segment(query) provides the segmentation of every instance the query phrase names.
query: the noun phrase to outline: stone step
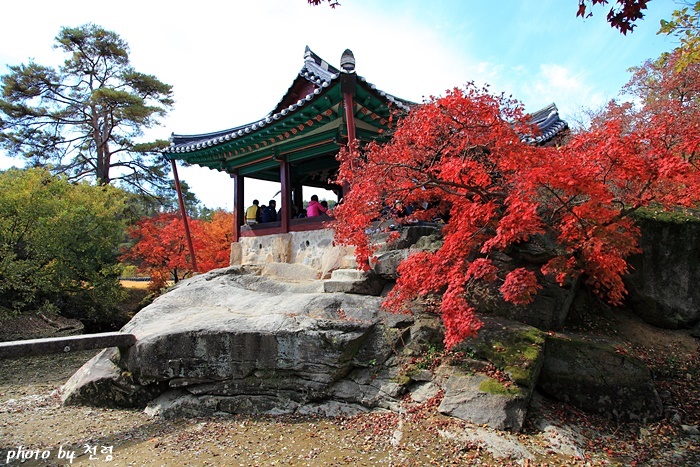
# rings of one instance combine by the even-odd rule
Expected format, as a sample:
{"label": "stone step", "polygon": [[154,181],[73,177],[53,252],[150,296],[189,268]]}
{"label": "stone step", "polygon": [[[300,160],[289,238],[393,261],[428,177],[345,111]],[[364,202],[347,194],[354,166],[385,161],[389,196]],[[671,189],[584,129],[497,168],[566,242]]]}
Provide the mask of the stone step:
{"label": "stone step", "polygon": [[374,274],[370,274],[356,269],[337,269],[332,272],[331,279],[323,281],[324,292],[329,293],[334,293],[338,292],[377,296],[381,294],[385,281]]}
{"label": "stone step", "polygon": [[312,281],[318,279],[319,274],[317,270],[306,265],[297,263],[284,263],[272,262],[263,264],[261,275],[285,281]]}
{"label": "stone step", "polygon": [[355,269],[359,266],[355,258],[354,254],[352,255],[347,255],[343,257],[342,264],[344,268],[351,269]]}
{"label": "stone step", "polygon": [[331,272],[331,280],[362,280],[366,277],[366,273],[360,270],[356,269],[337,269]]}

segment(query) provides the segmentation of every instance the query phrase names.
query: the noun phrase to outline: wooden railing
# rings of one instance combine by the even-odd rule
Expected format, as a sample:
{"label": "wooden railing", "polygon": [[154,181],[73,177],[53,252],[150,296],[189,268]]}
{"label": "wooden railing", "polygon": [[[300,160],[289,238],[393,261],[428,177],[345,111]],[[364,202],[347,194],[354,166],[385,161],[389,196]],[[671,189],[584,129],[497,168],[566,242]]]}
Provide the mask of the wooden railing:
{"label": "wooden railing", "polygon": [[83,350],[98,349],[110,347],[128,348],[136,343],[136,336],[132,334],[121,333],[117,332],[107,332],[109,333],[88,334],[60,337],[25,340],[5,342],[0,342],[0,358],[13,358],[60,353],[65,353]]}
{"label": "wooden railing", "polygon": [[[325,223],[333,219],[325,214],[317,217],[290,219],[289,231],[299,231],[320,230],[326,228]],[[249,225],[241,226],[241,237],[250,237],[284,233],[280,221],[274,221],[276,222],[261,223],[250,226]]]}

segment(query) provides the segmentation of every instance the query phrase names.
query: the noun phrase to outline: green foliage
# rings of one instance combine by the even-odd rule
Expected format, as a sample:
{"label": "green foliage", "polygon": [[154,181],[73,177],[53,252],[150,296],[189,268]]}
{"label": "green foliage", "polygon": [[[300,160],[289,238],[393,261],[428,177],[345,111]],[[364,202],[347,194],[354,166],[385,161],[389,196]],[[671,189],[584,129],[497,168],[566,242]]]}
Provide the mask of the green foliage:
{"label": "green foliage", "polygon": [[659,34],[675,36],[680,42],[679,50],[681,51],[682,56],[677,66],[681,70],[690,64],[700,62],[700,1],[696,1],[692,6],[683,8],[679,10],[674,10],[671,21],[661,20]]}
{"label": "green foliage", "polygon": [[438,366],[444,356],[445,352],[444,347],[432,344],[427,349],[423,355],[417,359],[416,364],[416,369],[432,369]]}
{"label": "green foliage", "polygon": [[124,278],[133,278],[137,277],[138,271],[138,270],[137,266],[129,264],[125,265],[122,265],[122,272],[121,277]]}
{"label": "green foliage", "polygon": [[167,145],[167,141],[139,142],[144,129],[154,127],[173,105],[172,88],[155,77],[135,71],[130,65],[128,45],[117,34],[92,24],[74,28],[63,27],[57,37],[55,47],[66,53],[67,59],[58,70],[31,62],[10,67],[10,73],[2,78],[2,95],[0,99],[0,144],[10,155],[24,157],[33,166],[51,167],[54,172],[67,175],[71,180],[91,178],[101,185],[107,185],[116,180],[124,186],[138,192],[162,185],[170,167],[158,151]]}
{"label": "green foliage", "polygon": [[63,314],[83,319],[95,320],[114,311],[113,307],[124,295],[118,280],[122,270],[117,261],[117,249],[125,234],[125,196],[121,189],[93,186],[84,183],[71,184],[63,177],[52,176],[48,171],[42,169],[10,170],[0,173],[0,308],[14,313],[40,309],[60,309]]}

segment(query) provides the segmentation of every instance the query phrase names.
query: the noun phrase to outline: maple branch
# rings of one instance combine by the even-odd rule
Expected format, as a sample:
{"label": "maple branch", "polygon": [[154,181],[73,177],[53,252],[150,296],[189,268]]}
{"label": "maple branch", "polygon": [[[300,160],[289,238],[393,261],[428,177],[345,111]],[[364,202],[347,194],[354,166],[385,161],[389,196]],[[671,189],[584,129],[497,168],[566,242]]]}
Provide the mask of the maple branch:
{"label": "maple branch", "polygon": [[568,200],[564,202],[561,198],[559,198],[560,202],[560,206],[556,209],[552,213],[550,217],[552,220],[556,218],[558,213],[563,209],[565,208],[570,212],[571,212],[570,208],[568,206],[580,195],[576,194],[575,194],[570,196]]}
{"label": "maple branch", "polygon": [[581,228],[581,230],[585,235],[586,239],[590,238],[588,231],[582,218],[575,213],[571,207],[567,206],[566,202],[562,199],[556,191],[548,185],[544,183],[543,187],[548,191],[559,201],[562,206],[566,208],[566,211],[574,217]]}

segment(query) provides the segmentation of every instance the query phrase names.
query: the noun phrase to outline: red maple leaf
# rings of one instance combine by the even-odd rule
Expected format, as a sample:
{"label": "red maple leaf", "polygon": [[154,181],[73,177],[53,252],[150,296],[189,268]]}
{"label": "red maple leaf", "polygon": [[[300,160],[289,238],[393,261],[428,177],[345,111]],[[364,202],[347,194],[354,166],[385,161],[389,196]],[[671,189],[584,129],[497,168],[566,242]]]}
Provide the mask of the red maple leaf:
{"label": "red maple leaf", "polygon": [[[335,210],[336,241],[355,245],[358,263],[369,269],[373,250],[370,237],[373,223],[390,215],[393,201],[399,199],[416,210],[404,219],[405,223],[438,220],[445,223],[443,230],[444,243],[437,251],[412,254],[398,267],[399,279],[383,305],[392,311],[408,311],[417,299],[441,296],[440,313],[446,327],[445,343],[449,347],[477,331],[481,325],[464,293],[471,282],[502,280],[501,293],[506,300],[524,304],[532,300],[538,289],[538,276],[551,273],[562,284],[570,278],[581,276],[598,294],[619,305],[626,292],[621,278],[627,271],[626,257],[637,251],[638,229],[628,215],[641,207],[653,205],[663,209],[700,202],[700,178],[696,163],[700,140],[700,120],[688,101],[681,103],[675,97],[660,105],[652,97],[641,111],[613,103],[601,118],[595,119],[590,130],[579,133],[562,148],[537,147],[523,143],[519,134],[531,134],[518,102],[470,85],[424,103],[398,122],[392,140],[385,145],[372,144],[362,149],[345,150],[340,156],[339,182],[347,182],[352,189]],[[556,244],[541,271],[521,269],[497,271],[489,256],[545,234]]]}

